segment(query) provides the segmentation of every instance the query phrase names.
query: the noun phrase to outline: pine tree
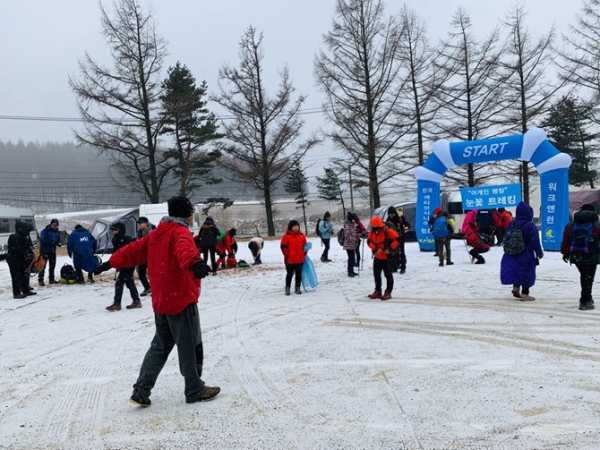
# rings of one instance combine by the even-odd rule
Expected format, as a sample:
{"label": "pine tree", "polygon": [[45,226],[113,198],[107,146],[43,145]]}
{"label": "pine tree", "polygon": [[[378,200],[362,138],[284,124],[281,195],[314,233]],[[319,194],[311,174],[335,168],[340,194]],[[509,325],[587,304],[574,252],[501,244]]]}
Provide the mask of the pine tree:
{"label": "pine tree", "polygon": [[299,163],[297,163],[291,170],[287,179],[284,183],[284,190],[290,194],[296,194],[295,201],[296,199],[296,204],[300,205],[295,209],[302,208],[304,225],[305,227],[305,234],[308,235],[307,219],[306,214],[306,208],[310,203],[307,198],[308,194],[308,179],[305,174]]}
{"label": "pine tree", "polygon": [[177,62],[175,66],[168,69],[168,77],[161,83],[164,92],[161,98],[164,120],[164,124],[161,130],[161,134],[170,136],[172,140],[172,147],[166,154],[170,161],[173,161],[173,172],[179,183],[179,195],[189,197],[194,191],[202,186],[201,182],[208,184],[219,184],[223,179],[211,176],[215,163],[221,157],[221,152],[215,148],[207,150],[206,145],[223,137],[218,131],[216,116],[208,110],[205,98],[207,91],[207,85],[204,80],[198,88],[194,77],[186,66]]}
{"label": "pine tree", "polygon": [[318,197],[328,201],[339,202],[341,203],[343,210],[343,217],[347,216],[346,215],[343,193],[341,186],[342,184],[338,176],[332,168],[325,168],[325,177],[316,177],[317,183]]}
{"label": "pine tree", "polygon": [[589,183],[590,187],[594,189],[594,182],[598,177],[597,171],[589,168],[595,164],[598,148],[593,144],[594,136],[585,131],[589,128],[591,115],[590,108],[584,105],[579,105],[577,99],[567,96],[561,99],[552,106],[548,117],[543,125],[547,131],[549,140],[556,148],[572,157],[572,162],[569,172],[569,181],[571,185],[581,186]]}

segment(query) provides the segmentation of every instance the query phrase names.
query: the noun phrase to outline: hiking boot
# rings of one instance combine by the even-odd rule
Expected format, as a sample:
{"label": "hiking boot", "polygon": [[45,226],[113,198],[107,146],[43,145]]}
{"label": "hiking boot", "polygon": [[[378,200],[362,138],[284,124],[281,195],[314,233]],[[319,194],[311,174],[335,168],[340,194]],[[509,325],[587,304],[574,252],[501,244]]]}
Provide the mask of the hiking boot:
{"label": "hiking boot", "polygon": [[214,276],[216,276],[217,275],[217,271],[213,271],[212,274]]}
{"label": "hiking boot", "polygon": [[130,305],[126,306],[126,309],[131,309],[142,308],[142,304],[140,300],[134,300]]}
{"label": "hiking boot", "polygon": [[95,280],[91,278],[88,278],[87,281],[88,283],[93,284],[95,283]]}
{"label": "hiking boot", "polygon": [[534,301],[535,299],[536,298],[527,294],[522,294],[521,297],[521,301]]}
{"label": "hiking boot", "polygon": [[296,287],[295,290],[295,294],[299,294],[298,295],[302,294],[302,292],[300,288],[301,287]]}
{"label": "hiking boot", "polygon": [[516,298],[521,298],[520,290],[519,287],[513,287],[512,291],[511,291],[513,296]]}
{"label": "hiking boot", "polygon": [[149,397],[146,397],[140,394],[138,390],[134,390],[132,395],[130,398],[130,402],[137,405],[144,407],[147,407],[151,405],[151,401]]}
{"label": "hiking boot", "polygon": [[220,387],[213,387],[205,386],[204,392],[198,396],[194,398],[187,398],[185,403],[193,403],[200,402],[209,401],[215,398],[220,392]]}
{"label": "hiking boot", "polygon": [[[585,303],[580,303],[579,308],[579,310],[594,310],[595,308],[594,303],[592,302],[583,302]],[[16,296],[15,298],[17,298]]]}
{"label": "hiking boot", "polygon": [[29,291],[23,294],[26,296],[30,296],[37,295],[37,293],[32,291]]}
{"label": "hiking boot", "polygon": [[50,279],[49,282],[49,284],[59,284],[60,282],[53,279]]}
{"label": "hiking boot", "polygon": [[383,296],[381,298],[382,302],[383,301],[391,299],[391,294],[389,292],[385,292]]}
{"label": "hiking boot", "polygon": [[406,272],[406,270],[405,269],[401,269],[400,272],[400,274],[405,274]]}
{"label": "hiking boot", "polygon": [[447,261],[446,264],[446,265],[451,266],[449,265],[453,265],[455,264],[451,261]]}
{"label": "hiking boot", "polygon": [[440,262],[439,265],[441,267],[443,267],[444,266],[444,262]]}
{"label": "hiking boot", "polygon": [[22,299],[26,298],[26,295],[24,294],[18,294],[13,296],[14,299]]}
{"label": "hiking boot", "polygon": [[140,295],[141,296],[146,296],[151,293],[151,288],[146,288],[148,289],[144,289]]}
{"label": "hiking boot", "polygon": [[45,285],[44,281],[41,279],[40,279],[38,283],[38,284],[40,287],[44,287]]}
{"label": "hiking boot", "polygon": [[320,260],[321,262],[325,262],[325,258],[322,256],[321,255]]}
{"label": "hiking boot", "polygon": [[290,295],[290,287],[286,287],[285,290],[285,295]]}
{"label": "hiking boot", "polygon": [[371,294],[367,296],[370,298],[373,299],[380,299],[382,297],[380,292],[376,290]]}
{"label": "hiking boot", "polygon": [[437,257],[440,255],[437,253],[438,252],[434,253],[434,255],[432,256]]}
{"label": "hiking boot", "polygon": [[348,275],[348,277],[354,277],[358,275],[354,272],[349,272]]}
{"label": "hiking boot", "polygon": [[222,263],[220,267],[221,269],[225,269],[227,268],[226,263]]}
{"label": "hiking boot", "polygon": [[121,304],[119,303],[113,303],[113,304],[107,307],[106,306],[106,310],[111,312],[114,311],[120,311],[121,309]]}
{"label": "hiking boot", "polygon": [[325,262],[328,263],[333,261],[330,259],[326,259]]}

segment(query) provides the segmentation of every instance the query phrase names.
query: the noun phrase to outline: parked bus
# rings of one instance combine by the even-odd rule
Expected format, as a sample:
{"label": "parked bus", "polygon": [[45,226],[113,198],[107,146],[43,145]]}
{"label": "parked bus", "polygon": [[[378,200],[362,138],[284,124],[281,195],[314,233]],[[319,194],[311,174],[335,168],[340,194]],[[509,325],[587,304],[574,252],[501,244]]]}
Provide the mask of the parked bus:
{"label": "parked bus", "polygon": [[38,240],[35,224],[34,212],[30,209],[4,206],[0,206],[0,256],[5,257],[8,249],[8,237],[16,231],[15,227],[17,220],[31,224],[33,230],[30,234],[32,242],[36,244]]}

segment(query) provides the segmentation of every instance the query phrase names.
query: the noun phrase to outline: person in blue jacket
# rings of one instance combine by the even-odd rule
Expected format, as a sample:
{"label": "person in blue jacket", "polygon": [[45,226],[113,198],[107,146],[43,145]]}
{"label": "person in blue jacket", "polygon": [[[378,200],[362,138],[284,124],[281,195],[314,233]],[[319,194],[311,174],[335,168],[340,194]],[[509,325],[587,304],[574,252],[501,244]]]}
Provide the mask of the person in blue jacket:
{"label": "person in blue jacket", "polygon": [[330,247],[330,240],[333,233],[333,225],[330,221],[330,212],[326,211],[324,215],[319,224],[320,236],[325,248],[320,258],[321,262],[331,262],[328,256],[329,251]]}
{"label": "person in blue jacket", "polygon": [[512,255],[505,253],[502,258],[501,267],[501,283],[505,285],[513,285],[512,292],[513,296],[524,301],[532,301],[536,299],[529,295],[531,287],[535,284],[537,260],[543,258],[543,252],[540,241],[539,233],[535,225],[532,221],[533,217],[533,210],[529,205],[524,202],[520,202],[517,207],[515,219],[507,228],[507,232],[516,226],[521,229],[523,240],[525,244],[525,249],[520,255]]}
{"label": "person in blue jacket", "polygon": [[[55,278],[56,256],[56,248],[62,246],[59,229],[59,221],[56,219],[52,219],[49,225],[46,226],[42,231],[40,235],[40,252],[46,260],[49,267],[48,272],[49,280],[49,284],[55,284],[59,283]],[[38,277],[39,286],[45,286],[44,280],[45,270],[45,265],[42,270],[39,272]]]}
{"label": "person in blue jacket", "polygon": [[97,248],[97,242],[90,232],[82,226],[78,224],[69,237],[67,244],[68,255],[73,258],[73,264],[76,272],[78,284],[85,284],[82,271],[88,272],[88,282],[94,283],[93,276],[93,272],[99,265],[98,261],[95,256]]}

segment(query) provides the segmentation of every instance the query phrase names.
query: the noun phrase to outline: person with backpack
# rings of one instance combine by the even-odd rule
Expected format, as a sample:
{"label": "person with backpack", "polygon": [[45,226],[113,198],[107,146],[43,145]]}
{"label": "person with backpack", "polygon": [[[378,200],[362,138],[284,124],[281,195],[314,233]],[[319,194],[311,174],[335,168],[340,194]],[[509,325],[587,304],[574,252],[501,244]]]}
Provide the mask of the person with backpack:
{"label": "person with backpack", "polygon": [[29,265],[35,256],[29,232],[33,231],[33,226],[29,223],[18,220],[15,225],[16,231],[9,236],[7,244],[7,252],[6,261],[9,267],[11,278],[13,294],[13,299],[22,299],[28,296],[37,295],[31,289],[29,285],[29,276],[28,269]]}
{"label": "person with backpack", "polygon": [[565,227],[561,244],[561,252],[565,263],[570,263],[575,264],[580,274],[580,281],[581,291],[579,305],[579,310],[591,310],[595,309],[592,292],[597,266],[600,262],[600,223],[598,215],[593,205],[589,204],[584,204],[579,211],[574,214],[574,220]]}
{"label": "person with backpack", "polygon": [[543,257],[543,253],[537,228],[533,222],[533,209],[524,202],[520,202],[516,209],[516,218],[508,227],[504,240],[504,254],[502,258],[500,276],[502,285],[512,285],[512,295],[522,301],[532,301],[536,299],[530,295],[530,288],[535,284],[536,276],[536,266]]}
{"label": "person with backpack", "polygon": [[329,251],[330,247],[330,241],[331,237],[334,232],[333,225],[330,221],[330,212],[327,211],[322,218],[317,221],[316,230],[316,234],[320,237],[323,244],[325,248],[320,258],[321,262],[331,262],[328,256]]}
{"label": "person with backpack", "polygon": [[[442,207],[436,207],[433,214],[429,217],[428,222],[430,233],[432,233],[435,222],[440,215],[442,211]],[[435,247],[434,255],[432,256],[437,257],[438,257],[438,252],[437,247]]]}
{"label": "person with backpack", "polygon": [[[124,287],[125,285],[129,290],[133,302],[125,308],[128,309],[134,309],[143,307],[135,284],[134,275],[135,266],[122,268],[118,272],[118,276],[115,285],[115,289],[114,302],[105,309],[111,312],[121,310],[121,303]],[[115,252],[134,242],[132,238],[126,235],[126,231],[125,224],[118,222],[111,225],[110,228],[113,234],[112,244]]]}
{"label": "person with backpack", "polygon": [[454,232],[454,220],[449,217],[449,213],[444,210],[436,220],[433,227],[432,234],[435,240],[436,252],[439,258],[439,266],[444,267],[444,248],[446,252],[446,265],[451,265],[455,264],[451,260],[451,237]]}
{"label": "person with backpack", "polygon": [[295,276],[295,294],[302,294],[301,287],[301,279],[303,266],[307,252],[304,250],[304,246],[307,242],[305,235],[300,230],[299,222],[295,220],[291,220],[288,224],[287,229],[281,240],[280,247],[284,257],[284,261],[286,269],[285,290],[285,295],[290,295],[292,278]]}
{"label": "person with backpack", "polygon": [[83,273],[84,270],[88,273],[88,283],[94,283],[93,274],[94,270],[99,267],[99,263],[95,256],[97,248],[97,241],[90,232],[78,223],[70,235],[67,242],[67,249],[69,257],[72,257],[77,279],[77,284],[85,284]]}
{"label": "person with backpack", "polygon": [[186,379],[184,392],[186,404],[212,400],[221,391],[220,387],[208,387],[202,379],[203,360],[204,356],[198,307],[201,279],[210,274],[210,269],[201,258],[189,228],[193,222],[194,206],[186,197],[174,197],[168,200],[168,216],[162,219],[155,231],[115,252],[108,261],[102,264],[96,273],[114,268],[118,270],[125,267],[133,267],[148,261],[148,270],[153,292],[152,301],[155,323],[155,335],[144,359],[129,402],[148,408],[151,404],[150,394],[175,344],[177,348],[180,373]]}
{"label": "person with backpack", "polygon": [[511,213],[502,207],[497,210],[499,215],[500,221],[499,225],[496,227],[497,243],[498,246],[502,245],[506,231],[509,225],[512,221],[512,217]]}
{"label": "person with backpack", "polygon": [[[367,244],[372,251],[374,256],[373,267],[373,272],[375,284],[375,291],[367,297],[374,299],[389,300],[394,286],[394,282],[391,265],[391,256],[399,244],[398,239],[399,235],[390,227],[384,224],[383,220],[378,216],[371,218],[371,229],[368,235]],[[386,279],[386,290],[382,296],[382,279],[381,274],[382,270]]]}
{"label": "person with backpack", "polygon": [[252,254],[254,261],[253,265],[257,265],[262,264],[261,255],[262,250],[264,247],[264,240],[260,237],[254,237],[249,241],[248,246]]}
{"label": "person with backpack", "polygon": [[411,226],[402,213],[401,215],[402,208],[397,210],[392,206],[388,208],[388,216],[387,221],[393,224],[395,229],[399,236],[398,239],[399,244],[392,257],[392,272],[396,272],[400,269],[400,274],[404,274],[406,271],[406,263],[407,261],[405,253],[405,233]]}
{"label": "person with backpack", "polygon": [[216,246],[218,242],[218,238],[220,234],[220,230],[216,226],[212,217],[208,216],[202,225],[199,233],[196,239],[196,245],[202,252],[202,257],[205,262],[208,262],[208,258],[210,254],[210,258],[213,276],[217,274],[217,267],[215,255],[216,255]]}
{"label": "person with backpack", "polygon": [[466,242],[468,246],[472,247],[469,253],[475,262],[475,264],[485,264],[485,259],[481,255],[481,253],[487,253],[490,249],[489,240],[489,236],[482,233],[478,230],[469,229],[465,237]]}
{"label": "person with backpack", "polygon": [[359,234],[359,238],[357,242],[355,253],[355,267],[359,268],[361,259],[360,247],[363,239],[367,237],[366,227],[362,223],[358,216],[355,212],[348,212],[347,217],[351,217],[351,221],[353,221],[354,225],[357,230]]}
{"label": "person with backpack", "polygon": [[[49,280],[49,284],[57,284],[60,282],[55,279],[56,255],[56,248],[62,246],[60,233],[58,229],[59,225],[59,221],[56,219],[52,219],[49,225],[44,228],[40,234],[40,253],[46,260],[49,266],[48,272]],[[44,280],[45,270],[45,265],[38,274],[38,282],[39,286],[45,286]]]}
{"label": "person with backpack", "polygon": [[[152,231],[156,229],[156,226],[150,223],[147,217],[141,216],[137,221],[137,239],[140,239],[146,236]],[[140,296],[145,296],[151,293],[151,287],[147,277],[147,262],[138,266],[137,269],[138,276],[144,288]]]}
{"label": "person with backpack", "polygon": [[344,223],[343,232],[344,241],[343,239],[343,248],[347,253],[348,258],[347,263],[347,271],[348,277],[354,277],[358,275],[354,270],[356,263],[356,256],[357,248],[360,242],[361,233],[357,227],[358,215],[351,213],[347,215],[347,219]]}

